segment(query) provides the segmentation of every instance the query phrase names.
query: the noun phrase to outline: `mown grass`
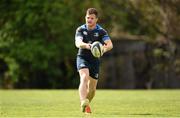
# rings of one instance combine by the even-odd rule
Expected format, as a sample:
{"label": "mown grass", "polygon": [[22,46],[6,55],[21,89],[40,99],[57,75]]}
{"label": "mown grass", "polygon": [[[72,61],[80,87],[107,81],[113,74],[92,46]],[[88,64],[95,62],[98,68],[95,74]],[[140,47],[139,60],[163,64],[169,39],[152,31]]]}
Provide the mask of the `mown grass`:
{"label": "mown grass", "polygon": [[91,104],[93,114],[89,115],[85,115],[80,112],[78,90],[0,90],[0,117],[19,117],[17,118],[24,117],[90,117],[94,118],[99,117],[180,117],[180,90],[98,90],[95,97]]}

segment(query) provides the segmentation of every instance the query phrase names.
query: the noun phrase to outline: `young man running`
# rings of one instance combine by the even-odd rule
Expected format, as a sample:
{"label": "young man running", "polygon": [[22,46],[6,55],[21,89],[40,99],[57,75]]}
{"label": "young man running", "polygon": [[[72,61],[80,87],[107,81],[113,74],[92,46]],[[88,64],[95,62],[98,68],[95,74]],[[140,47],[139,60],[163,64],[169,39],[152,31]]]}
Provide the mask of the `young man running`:
{"label": "young man running", "polygon": [[86,23],[78,27],[76,31],[75,38],[75,44],[78,49],[79,47],[79,50],[77,56],[77,67],[80,77],[79,91],[79,95],[80,99],[81,107],[82,112],[89,113],[91,113],[90,104],[90,103],[95,95],[96,88],[99,76],[99,68],[100,62],[99,58],[95,58],[90,51],[91,45],[94,41],[98,41],[102,43],[103,45],[103,53],[104,53],[112,49],[113,47],[113,45],[107,33],[101,26],[97,24],[98,18],[98,13],[96,9],[94,8],[89,8],[88,10],[87,8],[85,19]]}

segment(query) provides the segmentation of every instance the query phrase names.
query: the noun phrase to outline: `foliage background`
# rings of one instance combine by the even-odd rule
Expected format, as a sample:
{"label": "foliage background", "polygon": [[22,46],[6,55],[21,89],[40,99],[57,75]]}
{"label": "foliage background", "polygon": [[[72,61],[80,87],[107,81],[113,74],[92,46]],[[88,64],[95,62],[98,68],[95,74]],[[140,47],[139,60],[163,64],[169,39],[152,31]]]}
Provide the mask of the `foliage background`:
{"label": "foliage background", "polygon": [[[26,1],[20,0],[1,0],[0,3],[0,67],[0,82],[1,88],[76,88],[79,82],[78,75],[76,71],[75,61],[77,49],[74,45],[74,36],[76,28],[80,25],[84,23],[85,12],[87,8],[92,7],[97,8],[100,14],[99,23],[101,25],[108,31],[113,40],[116,39],[120,40],[121,38],[132,39],[140,39],[149,43],[155,46],[157,42],[163,43],[179,41],[180,22],[180,13],[179,0],[120,0],[119,1],[113,0],[104,0],[103,2],[100,0],[60,0],[62,1],[54,0],[30,0]],[[156,53],[151,54],[151,56],[162,55],[165,53],[161,50],[155,50]],[[176,60],[177,71],[179,72],[180,61]]]}

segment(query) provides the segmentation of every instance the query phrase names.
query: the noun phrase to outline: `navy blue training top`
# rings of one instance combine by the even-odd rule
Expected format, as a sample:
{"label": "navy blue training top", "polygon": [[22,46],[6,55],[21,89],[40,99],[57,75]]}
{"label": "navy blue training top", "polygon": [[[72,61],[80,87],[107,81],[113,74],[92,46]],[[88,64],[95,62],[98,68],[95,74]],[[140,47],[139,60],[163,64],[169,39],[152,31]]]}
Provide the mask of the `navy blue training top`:
{"label": "navy blue training top", "polygon": [[[86,24],[83,25],[77,28],[75,36],[75,40],[79,39],[79,38],[83,40],[83,42],[92,44],[93,42],[98,41],[102,43],[103,45],[105,40],[110,40],[110,38],[107,33],[106,30],[104,30],[101,26],[97,24],[95,29],[91,30],[88,30],[87,26],[86,25]],[[77,55],[79,56],[86,57],[92,59],[98,59],[96,58],[92,55],[91,51],[87,49],[83,49],[79,48]]]}

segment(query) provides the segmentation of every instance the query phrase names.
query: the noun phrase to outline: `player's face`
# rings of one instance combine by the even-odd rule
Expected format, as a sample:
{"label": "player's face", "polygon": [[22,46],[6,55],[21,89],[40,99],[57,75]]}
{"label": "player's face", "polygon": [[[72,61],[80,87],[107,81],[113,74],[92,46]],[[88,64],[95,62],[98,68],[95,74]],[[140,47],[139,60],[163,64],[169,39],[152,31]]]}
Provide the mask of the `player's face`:
{"label": "player's face", "polygon": [[95,14],[86,14],[86,18],[85,16],[86,21],[86,25],[90,28],[91,28],[95,27],[98,19]]}

